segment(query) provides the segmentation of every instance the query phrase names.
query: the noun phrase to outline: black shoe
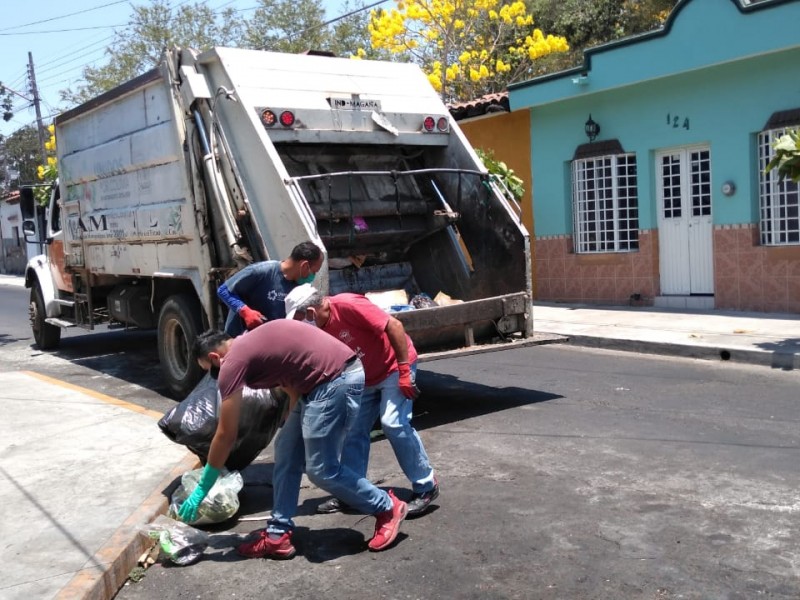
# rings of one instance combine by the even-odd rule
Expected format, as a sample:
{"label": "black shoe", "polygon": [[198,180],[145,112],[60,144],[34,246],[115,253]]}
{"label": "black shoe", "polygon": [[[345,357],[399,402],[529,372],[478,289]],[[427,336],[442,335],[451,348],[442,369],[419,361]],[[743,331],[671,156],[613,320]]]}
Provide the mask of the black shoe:
{"label": "black shoe", "polygon": [[419,516],[428,511],[433,500],[435,500],[439,495],[439,489],[438,482],[435,482],[433,489],[426,492],[413,494],[412,497],[408,503],[408,512],[407,517],[414,517]]}
{"label": "black shoe", "polygon": [[316,512],[320,514],[329,514],[339,512],[352,512],[353,510],[351,507],[337,498],[333,497],[317,506]]}

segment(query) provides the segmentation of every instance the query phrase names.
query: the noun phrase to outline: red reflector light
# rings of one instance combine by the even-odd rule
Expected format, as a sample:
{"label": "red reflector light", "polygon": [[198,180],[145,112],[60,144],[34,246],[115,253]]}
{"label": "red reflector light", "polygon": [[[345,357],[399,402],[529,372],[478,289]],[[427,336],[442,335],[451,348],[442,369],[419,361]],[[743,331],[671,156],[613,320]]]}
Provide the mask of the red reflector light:
{"label": "red reflector light", "polygon": [[261,112],[261,120],[263,125],[267,127],[272,127],[277,121],[277,117],[273,111],[267,109]]}
{"label": "red reflector light", "polygon": [[280,124],[286,127],[289,127],[293,125],[295,121],[295,117],[293,113],[289,111],[283,111],[280,116]]}
{"label": "red reflector light", "polygon": [[437,126],[438,130],[443,132],[447,130],[449,125],[448,121],[446,117],[440,117],[437,122]]}
{"label": "red reflector light", "polygon": [[423,126],[426,131],[430,132],[434,130],[435,125],[435,121],[433,117],[432,116],[428,116],[424,119],[423,124]]}

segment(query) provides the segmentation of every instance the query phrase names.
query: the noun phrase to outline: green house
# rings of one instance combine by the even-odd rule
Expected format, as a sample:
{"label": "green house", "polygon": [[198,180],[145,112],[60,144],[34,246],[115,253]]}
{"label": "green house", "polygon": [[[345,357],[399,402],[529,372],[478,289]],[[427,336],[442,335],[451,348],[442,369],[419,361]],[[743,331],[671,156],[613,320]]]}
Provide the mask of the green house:
{"label": "green house", "polygon": [[582,66],[517,84],[509,88],[511,109],[530,111],[533,206],[535,229],[535,273],[538,300],[583,303],[654,305],[690,309],[708,308],[800,313],[800,201],[797,185],[762,171],[773,153],[772,142],[789,128],[800,126],[800,2],[777,0],[681,0],[661,29],[586,50]]}

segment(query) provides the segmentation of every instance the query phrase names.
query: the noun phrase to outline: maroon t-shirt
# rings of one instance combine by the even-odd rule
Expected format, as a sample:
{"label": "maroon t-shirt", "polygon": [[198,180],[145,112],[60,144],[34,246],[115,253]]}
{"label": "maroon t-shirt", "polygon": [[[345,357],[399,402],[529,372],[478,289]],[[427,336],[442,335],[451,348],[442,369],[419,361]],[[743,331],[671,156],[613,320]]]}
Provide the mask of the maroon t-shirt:
{"label": "maroon t-shirt", "polygon": [[296,388],[301,393],[306,394],[320,384],[330,381],[339,375],[347,362],[357,355],[348,346],[314,326],[298,321],[286,319],[278,319],[263,324],[255,329],[235,338],[221,365],[218,380],[219,388],[222,398],[228,397],[244,385],[256,389],[261,389],[279,386]]}

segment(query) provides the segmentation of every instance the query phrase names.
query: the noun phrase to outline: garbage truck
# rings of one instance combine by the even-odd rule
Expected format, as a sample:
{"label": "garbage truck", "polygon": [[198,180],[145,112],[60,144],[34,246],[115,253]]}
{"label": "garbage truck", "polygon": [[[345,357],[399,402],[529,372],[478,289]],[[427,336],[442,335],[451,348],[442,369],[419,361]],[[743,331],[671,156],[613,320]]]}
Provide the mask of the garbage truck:
{"label": "garbage truck", "polygon": [[223,323],[225,307],[218,302],[215,289],[230,275],[250,262],[286,258],[297,243],[310,240],[323,249],[326,264],[314,283],[325,293],[406,293],[396,303],[408,309],[414,296],[441,300],[397,313],[424,359],[532,343],[530,240],[518,207],[497,179],[491,177],[419,67],[409,64],[217,47],[204,52],[178,48],[168,49],[155,69],[55,117],[58,176],[43,218],[25,220],[24,230],[30,241],[43,243],[44,253],[29,260],[24,281],[30,290],[29,314],[35,343],[42,349],[57,348],[63,328],[104,326],[157,330],[158,353],[166,385],[175,397],[184,397],[203,375],[190,356],[192,340],[205,328]]}

